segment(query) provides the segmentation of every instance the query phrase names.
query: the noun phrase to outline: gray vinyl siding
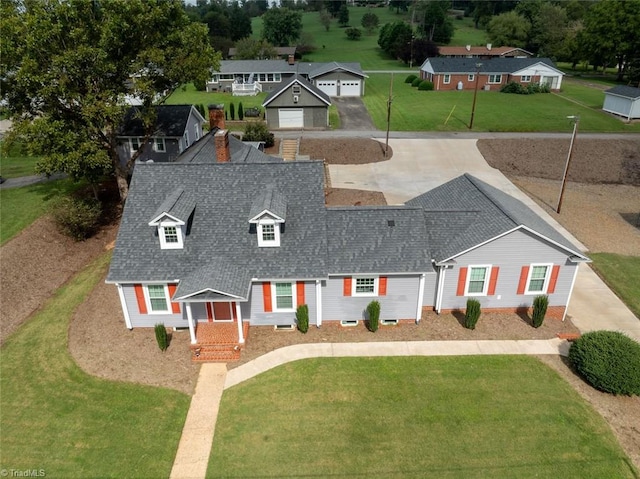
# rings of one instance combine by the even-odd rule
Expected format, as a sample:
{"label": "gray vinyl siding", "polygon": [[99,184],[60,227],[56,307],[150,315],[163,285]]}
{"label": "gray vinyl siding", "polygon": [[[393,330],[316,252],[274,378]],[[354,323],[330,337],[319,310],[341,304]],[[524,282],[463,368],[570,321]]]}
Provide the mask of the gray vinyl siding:
{"label": "gray vinyl siding", "polygon": [[[301,106],[291,103],[288,108],[303,110],[303,128],[324,128],[328,126],[328,110],[326,105],[313,107],[306,106]],[[268,127],[272,129],[276,129],[280,128],[279,108],[273,108],[269,106],[266,109],[266,118]]]}
{"label": "gray vinyl siding", "polygon": [[[333,71],[321,76],[313,79],[314,84],[317,84],[317,82],[330,81],[337,81],[339,86],[339,81],[360,81],[360,96],[364,96],[364,86],[365,82],[363,78],[357,75],[352,74],[348,72],[340,71]],[[340,95],[342,94],[339,90],[338,93]]]}
{"label": "gray vinyl siding", "polygon": [[437,281],[437,274],[434,273],[430,274],[426,274],[425,281],[422,307],[435,306],[436,293]]}
{"label": "gray vinyl siding", "polygon": [[[153,148],[153,138],[144,148],[143,152],[137,161],[147,161],[151,160],[155,162],[170,162],[174,161],[180,153],[180,149],[179,140],[175,138],[165,138],[165,152],[156,152]],[[124,166],[131,157],[133,153],[130,149],[129,139],[124,137],[119,140],[119,144],[117,147],[118,154],[122,165]]]}
{"label": "gray vinyl siding", "polygon": [[[194,108],[192,108],[189,116],[185,130],[188,131],[189,139],[189,146],[193,145],[197,140],[203,136],[202,125],[199,120],[194,111]],[[197,136],[195,135],[197,131]]]}
{"label": "gray vinyl siding", "polygon": [[623,116],[627,118],[640,118],[640,99],[624,98],[616,95],[606,94],[605,92],[605,98],[603,106],[603,110],[609,112]]}
{"label": "gray vinyl siding", "polygon": [[168,327],[188,327],[187,315],[185,306],[181,304],[181,313],[177,314],[140,314],[135,294],[134,285],[131,284],[127,285],[123,284],[122,289],[124,296],[132,327],[153,327],[158,323],[162,323]]}
{"label": "gray vinyl siding", "polygon": [[[295,324],[295,312],[264,312],[264,306],[263,289],[262,282],[252,283],[249,302],[241,303],[241,309],[243,320],[248,322],[252,325],[262,326],[267,325],[280,325]],[[317,320],[317,307],[315,287],[315,282],[308,280],[305,284],[305,301],[309,310],[309,323],[315,325]],[[294,299],[296,294],[294,289]]]}
{"label": "gray vinyl siding", "polygon": [[365,319],[364,313],[367,306],[371,301],[376,300],[380,302],[381,308],[380,319],[410,319],[415,318],[418,301],[419,285],[419,276],[403,275],[399,276],[387,276],[387,294],[383,296],[343,296],[344,277],[331,277],[327,280],[322,292],[323,310],[323,322],[335,320],[358,320]]}
{"label": "gray vinyl siding", "polygon": [[465,308],[468,297],[456,295],[460,268],[472,265],[488,265],[500,267],[495,294],[491,296],[471,296],[480,301],[483,308],[509,308],[531,306],[535,295],[533,294],[518,295],[517,291],[522,267],[535,263],[548,263],[561,266],[554,294],[549,295],[550,306],[566,304],[577,265],[569,262],[567,252],[524,230],[518,230],[455,258],[456,266],[446,271],[441,309]]}

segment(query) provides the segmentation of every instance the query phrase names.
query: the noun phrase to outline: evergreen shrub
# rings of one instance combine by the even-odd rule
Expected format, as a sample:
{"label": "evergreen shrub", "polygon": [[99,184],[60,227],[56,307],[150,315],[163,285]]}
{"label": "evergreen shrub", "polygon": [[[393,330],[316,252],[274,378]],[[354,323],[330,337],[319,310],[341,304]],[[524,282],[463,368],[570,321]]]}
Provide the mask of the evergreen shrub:
{"label": "evergreen shrub", "polygon": [[425,80],[421,82],[418,87],[418,90],[423,91],[430,91],[434,90],[434,86],[433,82],[426,80]]}
{"label": "evergreen shrub", "polygon": [[157,323],[154,328],[156,340],[159,347],[161,351],[165,351],[168,347],[169,343],[166,329],[163,323]]}
{"label": "evergreen shrub", "polygon": [[414,87],[419,87],[419,86],[422,81],[419,77],[417,77],[412,81],[411,85]]}
{"label": "evergreen shrub", "polygon": [[307,304],[302,304],[297,307],[296,314],[297,326],[299,330],[303,333],[307,333],[309,326],[309,312]]}
{"label": "evergreen shrub", "polygon": [[467,302],[465,316],[465,328],[469,329],[474,330],[481,313],[481,305],[479,301],[475,299],[468,299]]}
{"label": "evergreen shrub", "polygon": [[605,392],[620,395],[640,395],[640,343],[619,332],[611,331],[592,331],[584,334],[571,345],[569,352],[569,359],[572,365],[583,378],[595,388]]}
{"label": "evergreen shrub", "polygon": [[379,325],[380,309],[381,309],[379,301],[374,300],[369,303],[367,307],[368,325],[368,329],[372,332],[377,332]]}
{"label": "evergreen shrub", "polygon": [[94,198],[88,199],[78,198],[71,196],[62,196],[53,202],[51,209],[52,216],[60,232],[78,241],[84,240],[92,236],[98,229],[100,217],[102,213],[102,207],[100,202]]}
{"label": "evergreen shrub", "polygon": [[405,79],[404,83],[408,83],[411,84],[418,76],[415,74],[409,74]]}
{"label": "evergreen shrub", "polygon": [[534,298],[533,304],[532,323],[533,327],[537,328],[542,325],[547,311],[549,300],[547,295],[539,295]]}

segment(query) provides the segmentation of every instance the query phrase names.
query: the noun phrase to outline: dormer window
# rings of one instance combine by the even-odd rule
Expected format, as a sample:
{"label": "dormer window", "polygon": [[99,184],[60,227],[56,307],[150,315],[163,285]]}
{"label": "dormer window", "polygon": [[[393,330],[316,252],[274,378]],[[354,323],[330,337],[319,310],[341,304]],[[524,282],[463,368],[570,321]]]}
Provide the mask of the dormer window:
{"label": "dormer window", "polygon": [[258,236],[258,246],[263,247],[276,247],[280,246],[280,229],[279,225],[274,221],[270,219],[264,219],[259,221],[257,230]]}
{"label": "dormer window", "polygon": [[158,235],[160,239],[160,244],[162,249],[183,249],[183,226],[175,223],[163,222],[158,225]]}

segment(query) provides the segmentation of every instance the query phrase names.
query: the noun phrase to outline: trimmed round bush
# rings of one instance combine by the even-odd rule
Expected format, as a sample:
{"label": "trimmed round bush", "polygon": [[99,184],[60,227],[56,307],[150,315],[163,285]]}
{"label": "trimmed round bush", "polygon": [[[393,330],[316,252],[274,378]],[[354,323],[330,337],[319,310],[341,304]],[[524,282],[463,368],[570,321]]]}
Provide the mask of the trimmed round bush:
{"label": "trimmed round bush", "polygon": [[419,77],[417,77],[412,81],[411,85],[414,87],[418,87],[422,81]]}
{"label": "trimmed round bush", "polygon": [[619,332],[609,331],[592,331],[584,334],[572,344],[569,353],[569,359],[572,365],[585,380],[594,387],[602,391],[618,395],[640,395],[640,343]]}
{"label": "trimmed round bush", "polygon": [[426,80],[425,80],[421,82],[418,87],[418,90],[425,91],[431,91],[434,89],[434,85],[433,82]]}
{"label": "trimmed round bush", "polygon": [[412,84],[412,82],[419,77],[415,74],[411,74],[407,76],[404,82],[407,83]]}
{"label": "trimmed round bush", "polygon": [[78,241],[84,240],[90,237],[97,231],[102,210],[101,204],[98,200],[77,198],[72,196],[63,196],[52,202],[51,213],[53,218],[60,232]]}

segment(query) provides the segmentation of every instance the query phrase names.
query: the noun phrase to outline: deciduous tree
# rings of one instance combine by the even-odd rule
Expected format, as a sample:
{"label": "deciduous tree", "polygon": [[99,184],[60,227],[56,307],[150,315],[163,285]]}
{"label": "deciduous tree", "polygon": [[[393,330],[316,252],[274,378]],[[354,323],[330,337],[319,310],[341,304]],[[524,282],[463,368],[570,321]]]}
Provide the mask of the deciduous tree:
{"label": "deciduous tree", "polygon": [[514,11],[504,13],[492,18],[487,27],[487,35],[492,44],[496,46],[508,46],[524,48],[526,46],[531,26],[528,20]]}
{"label": "deciduous tree", "polygon": [[262,17],[263,23],[263,37],[272,44],[278,47],[289,46],[295,42],[299,37],[302,30],[302,14],[298,11],[293,11],[286,8],[276,8],[269,9]]}
{"label": "deciduous tree", "polygon": [[379,19],[376,14],[371,12],[366,12],[363,16],[361,21],[362,27],[366,30],[368,34],[372,34],[374,30],[378,28],[379,23]]}
{"label": "deciduous tree", "polygon": [[180,1],[142,0],[88,2],[81,0],[34,1],[2,0],[0,9],[2,18],[0,72],[2,97],[7,103],[14,127],[9,140],[22,137],[30,153],[44,157],[38,166],[39,171],[48,174],[63,170],[74,179],[87,178],[94,181],[103,173],[114,172],[123,201],[128,194],[127,177],[141,149],[122,165],[118,157],[117,132],[127,108],[124,101],[127,95],[136,96],[141,100],[140,115],[147,128],[145,142],[151,137],[154,122],[152,104],[157,97],[189,81],[201,81],[208,78],[212,67],[217,67],[219,58],[209,45],[205,25],[190,23]]}

